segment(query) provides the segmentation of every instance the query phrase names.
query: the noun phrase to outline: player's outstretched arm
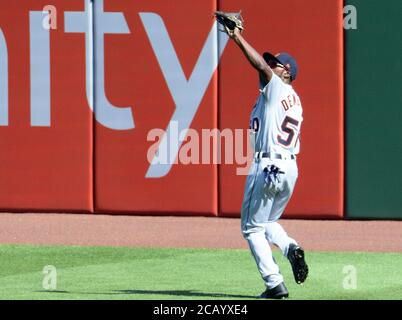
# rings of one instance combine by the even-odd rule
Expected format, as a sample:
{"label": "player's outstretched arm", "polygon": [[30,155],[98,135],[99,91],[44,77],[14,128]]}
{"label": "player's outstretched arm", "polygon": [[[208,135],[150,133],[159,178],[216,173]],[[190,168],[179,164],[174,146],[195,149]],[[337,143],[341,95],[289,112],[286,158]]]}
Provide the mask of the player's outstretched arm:
{"label": "player's outstretched arm", "polygon": [[247,59],[250,63],[260,74],[260,76],[265,83],[268,83],[271,79],[273,75],[273,72],[264,59],[244,38],[241,34],[239,29],[235,28],[233,32],[229,35],[243,52]]}

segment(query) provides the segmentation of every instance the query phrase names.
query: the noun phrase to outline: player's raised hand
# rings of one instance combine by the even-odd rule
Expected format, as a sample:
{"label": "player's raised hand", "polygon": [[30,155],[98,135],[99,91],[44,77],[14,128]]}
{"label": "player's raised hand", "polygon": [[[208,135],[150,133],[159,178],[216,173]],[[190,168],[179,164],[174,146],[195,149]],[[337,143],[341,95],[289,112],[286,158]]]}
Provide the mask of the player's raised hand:
{"label": "player's raised hand", "polygon": [[219,30],[226,33],[227,33],[230,38],[234,37],[244,29],[244,21],[241,15],[241,12],[237,13],[231,13],[220,11],[216,11],[214,14],[217,21],[224,28]]}
{"label": "player's raised hand", "polygon": [[235,26],[234,30],[230,30],[230,32],[228,32],[228,36],[232,39],[236,38],[240,35],[242,34],[242,30],[236,27]]}

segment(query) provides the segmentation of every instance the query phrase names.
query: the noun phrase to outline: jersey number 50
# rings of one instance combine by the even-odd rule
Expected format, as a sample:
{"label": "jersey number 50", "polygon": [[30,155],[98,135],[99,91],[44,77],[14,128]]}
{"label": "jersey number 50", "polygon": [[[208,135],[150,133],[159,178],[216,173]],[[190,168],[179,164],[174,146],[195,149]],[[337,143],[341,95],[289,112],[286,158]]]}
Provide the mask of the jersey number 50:
{"label": "jersey number 50", "polygon": [[291,143],[295,135],[294,129],[293,129],[288,125],[291,124],[295,126],[298,126],[299,123],[300,122],[288,116],[286,116],[281,126],[282,131],[288,134],[286,141],[285,139],[283,139],[279,134],[277,138],[279,143],[283,145],[284,146],[288,147]]}

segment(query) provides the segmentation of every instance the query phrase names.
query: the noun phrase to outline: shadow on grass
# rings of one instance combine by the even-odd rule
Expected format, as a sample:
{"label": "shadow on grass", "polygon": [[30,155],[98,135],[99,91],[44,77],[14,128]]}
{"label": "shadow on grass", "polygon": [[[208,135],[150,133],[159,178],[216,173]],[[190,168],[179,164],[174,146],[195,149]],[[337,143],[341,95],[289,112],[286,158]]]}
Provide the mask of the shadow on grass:
{"label": "shadow on grass", "polygon": [[136,290],[132,289],[130,290],[115,290],[111,292],[74,292],[54,290],[46,290],[34,291],[40,293],[58,293],[80,295],[164,295],[171,296],[194,297],[222,298],[244,299],[242,298],[254,299],[258,296],[229,294],[213,293],[200,292],[191,290]]}
{"label": "shadow on grass", "polygon": [[199,292],[191,290],[116,290],[114,294],[131,294],[154,295],[160,295],[183,296],[201,297],[222,298],[235,298],[239,299],[244,298],[257,298],[256,296],[244,295],[225,294],[215,293],[211,293]]}

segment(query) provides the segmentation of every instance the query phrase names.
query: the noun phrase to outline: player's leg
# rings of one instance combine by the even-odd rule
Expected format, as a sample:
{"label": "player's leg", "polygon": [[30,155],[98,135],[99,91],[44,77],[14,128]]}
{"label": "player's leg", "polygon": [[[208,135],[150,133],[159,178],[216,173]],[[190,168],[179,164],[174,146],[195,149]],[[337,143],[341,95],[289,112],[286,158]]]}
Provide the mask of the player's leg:
{"label": "player's leg", "polygon": [[277,221],[283,213],[290,199],[291,191],[286,184],[284,189],[274,197],[273,206],[271,213],[270,222],[266,224],[265,229],[267,239],[270,243],[275,245],[279,247],[284,256],[287,257],[288,253],[288,249],[290,244],[297,244],[296,240],[288,236],[287,232],[284,229]]}
{"label": "player's leg", "polygon": [[270,218],[270,223],[266,224],[265,229],[266,237],[269,242],[278,246],[282,252],[290,261],[295,280],[298,284],[302,283],[306,280],[308,273],[308,267],[305,261],[304,250],[297,243],[294,239],[290,238],[282,227],[277,221],[284,211],[292,195],[297,178],[297,166],[295,161],[289,161],[283,164],[283,168],[285,169],[283,189],[275,196],[272,207]]}
{"label": "player's leg", "polygon": [[281,182],[280,186],[280,190],[276,193],[273,202],[273,206],[269,218],[269,222],[275,222],[280,218],[284,211],[293,193],[296,183],[298,176],[298,171],[296,162],[293,160],[277,160],[277,163],[274,163],[285,173],[280,175]]}
{"label": "player's leg", "polygon": [[[283,283],[283,278],[280,273],[279,268],[272,256],[272,252],[268,241],[265,236],[265,225],[268,220],[269,214],[272,208],[273,198],[267,197],[264,191],[264,176],[259,172],[260,168],[256,164],[254,177],[250,178],[250,175],[247,179],[241,214],[242,218],[242,232],[244,237],[247,241],[251,252],[254,258],[260,273],[268,290],[273,290]],[[287,291],[285,287],[283,291],[276,289],[272,295],[267,297],[287,297]]]}
{"label": "player's leg", "polygon": [[284,256],[287,257],[288,253],[288,249],[290,244],[294,244],[297,245],[297,244],[296,240],[288,236],[288,235],[281,225],[277,222],[269,222],[268,224],[267,222],[265,229],[266,237],[269,242],[270,243],[276,245],[281,251]]}
{"label": "player's leg", "polygon": [[248,243],[251,252],[254,258],[261,276],[267,288],[270,289],[277,287],[280,284],[284,282],[283,277],[280,273],[279,267],[273,258],[271,249],[269,244],[265,236],[264,231],[264,227],[261,227],[260,230],[247,233],[244,236]]}
{"label": "player's leg", "polygon": [[241,229],[244,230],[246,226],[244,225],[248,222],[249,218],[249,214],[250,210],[249,209],[251,204],[251,200],[257,176],[256,174],[258,169],[258,164],[254,162],[253,162],[250,168],[250,170],[248,176],[247,176],[244,189],[242,205],[241,210]]}
{"label": "player's leg", "polygon": [[282,215],[292,195],[297,180],[298,172],[296,162],[287,160],[277,162],[277,164],[285,173],[281,176],[282,182],[281,190],[276,194],[273,200],[272,208],[269,219],[269,223],[266,224],[265,229],[267,240],[271,243],[279,247],[285,257],[287,257],[289,245],[292,244],[297,244],[296,240],[290,237],[283,228],[277,221]]}

